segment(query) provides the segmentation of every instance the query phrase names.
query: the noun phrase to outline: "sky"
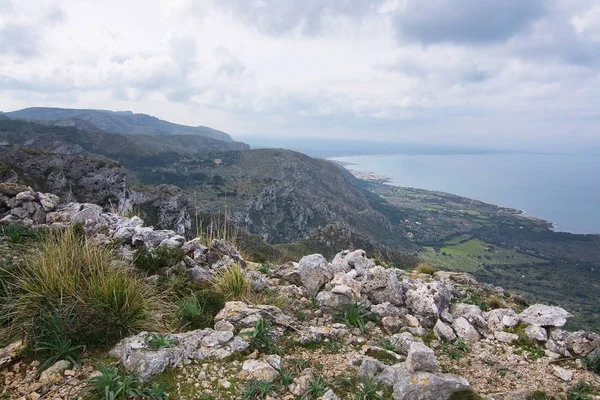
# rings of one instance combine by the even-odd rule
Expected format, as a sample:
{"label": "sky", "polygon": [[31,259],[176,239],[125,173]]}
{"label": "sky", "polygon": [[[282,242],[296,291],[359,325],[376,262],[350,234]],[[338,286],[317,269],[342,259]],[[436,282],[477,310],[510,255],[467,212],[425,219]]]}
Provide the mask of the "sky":
{"label": "sky", "polygon": [[0,110],[9,111],[34,106],[130,110],[189,125],[204,125],[226,131],[239,140],[255,135],[279,138],[317,138],[439,144],[482,147],[557,151],[600,148],[600,0],[279,0],[54,0],[0,0]]}

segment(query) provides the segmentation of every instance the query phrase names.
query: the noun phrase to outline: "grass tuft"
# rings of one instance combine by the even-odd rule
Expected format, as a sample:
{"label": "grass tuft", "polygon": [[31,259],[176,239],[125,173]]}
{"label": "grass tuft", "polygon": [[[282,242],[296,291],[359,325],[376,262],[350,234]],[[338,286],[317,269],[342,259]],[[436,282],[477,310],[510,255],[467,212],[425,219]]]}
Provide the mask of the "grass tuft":
{"label": "grass tuft", "polygon": [[251,289],[250,285],[240,265],[234,265],[217,273],[213,279],[213,285],[216,290],[224,295],[228,301],[233,300],[242,300],[246,298],[250,295]]}

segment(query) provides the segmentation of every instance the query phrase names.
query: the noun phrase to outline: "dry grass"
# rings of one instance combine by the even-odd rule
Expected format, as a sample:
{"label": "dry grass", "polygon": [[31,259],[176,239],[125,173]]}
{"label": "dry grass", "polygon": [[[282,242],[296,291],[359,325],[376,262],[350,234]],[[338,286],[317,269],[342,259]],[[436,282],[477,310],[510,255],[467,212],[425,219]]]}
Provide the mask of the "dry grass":
{"label": "dry grass", "polygon": [[32,340],[49,340],[60,336],[78,343],[91,346],[111,344],[122,337],[146,329],[160,329],[163,317],[170,314],[169,304],[154,286],[147,283],[142,277],[123,270],[111,267],[110,263],[114,255],[112,249],[88,243],[72,229],[49,236],[38,248],[31,251],[18,268],[12,271],[9,280],[11,299],[2,310],[10,322],[8,329],[13,336],[25,334]]}
{"label": "dry grass", "polygon": [[421,274],[424,274],[433,275],[437,270],[432,264],[425,262],[421,261],[417,266],[417,272]]}
{"label": "dry grass", "polygon": [[234,265],[217,273],[213,279],[213,288],[224,295],[228,301],[247,299],[251,294],[250,283],[247,279],[242,267],[238,265]]}

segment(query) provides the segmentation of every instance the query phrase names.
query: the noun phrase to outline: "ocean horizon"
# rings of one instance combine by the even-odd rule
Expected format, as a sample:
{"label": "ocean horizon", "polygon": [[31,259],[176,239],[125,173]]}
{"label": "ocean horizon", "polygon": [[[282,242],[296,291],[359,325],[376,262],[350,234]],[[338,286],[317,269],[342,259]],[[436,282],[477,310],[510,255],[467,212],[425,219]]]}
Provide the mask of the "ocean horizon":
{"label": "ocean horizon", "polygon": [[445,192],[482,201],[499,206],[520,210],[529,216],[545,220],[553,225],[556,231],[584,234],[600,234],[600,156],[588,155],[507,153],[494,154],[457,154],[435,155],[395,154],[334,157],[328,159],[346,164],[346,169],[364,172],[369,172],[389,178],[390,185]]}

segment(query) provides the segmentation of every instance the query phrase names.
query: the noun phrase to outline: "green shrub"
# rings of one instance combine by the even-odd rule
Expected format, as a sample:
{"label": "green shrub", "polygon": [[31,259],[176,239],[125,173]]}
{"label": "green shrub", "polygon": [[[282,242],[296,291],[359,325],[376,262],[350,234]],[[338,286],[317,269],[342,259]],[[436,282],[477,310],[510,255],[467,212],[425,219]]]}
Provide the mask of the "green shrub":
{"label": "green shrub", "polygon": [[235,265],[217,273],[213,279],[213,284],[214,288],[225,296],[229,300],[241,300],[249,296],[250,292],[250,285],[242,269],[239,265]]}
{"label": "green shrub", "polygon": [[90,397],[84,397],[93,400],[126,400],[131,398],[135,399],[143,396],[143,392],[136,377],[131,373],[124,373],[120,368],[114,367],[106,367],[102,366],[98,368],[100,375],[94,377],[89,380],[89,388],[85,394]]}
{"label": "green shrub", "polygon": [[171,336],[167,334],[161,334],[151,333],[148,337],[146,341],[147,345],[152,350],[159,350],[165,348],[171,348],[177,341]]}
{"label": "green shrub", "polygon": [[77,235],[73,229],[50,236],[28,255],[22,264],[10,271],[9,286],[11,301],[3,306],[2,313],[10,319],[9,335],[13,337],[25,334],[34,349],[38,342],[50,342],[60,337],[74,345],[82,344],[92,347],[110,345],[125,336],[143,330],[158,329],[159,315],[168,315],[168,303],[142,278],[111,267],[112,251],[104,247],[88,243]]}
{"label": "green shrub", "polygon": [[380,384],[372,379],[367,378],[363,378],[358,382],[353,399],[354,400],[382,400],[391,398],[390,391],[391,389],[384,386]]}
{"label": "green shrub", "polygon": [[582,360],[585,367],[596,374],[600,375],[600,352],[596,352],[598,353],[594,355],[590,355]]}
{"label": "green shrub", "polygon": [[275,393],[275,387],[272,383],[264,381],[252,381],[246,383],[243,392],[241,393],[242,397],[242,400],[251,400],[264,399],[271,394]]}
{"label": "green shrub", "polygon": [[294,375],[291,371],[284,369],[282,369],[280,373],[280,379],[281,383],[283,386],[287,386],[291,384],[294,380],[295,379]]}
{"label": "green shrub", "polygon": [[432,275],[436,272],[436,268],[431,264],[426,262],[420,262],[417,266],[417,272],[421,274],[425,274]]}
{"label": "green shrub", "polygon": [[445,343],[443,349],[451,360],[458,360],[467,355],[470,351],[470,347],[466,343],[459,339],[452,343]]}
{"label": "green shrub", "polygon": [[597,389],[587,382],[583,381],[579,381],[579,382],[568,390],[567,396],[567,400],[591,400],[593,399],[590,395]]}
{"label": "green shrub", "polygon": [[348,326],[358,327],[362,333],[364,331],[366,322],[371,321],[376,319],[376,315],[370,312],[368,312],[364,304],[359,302],[359,303],[348,304],[343,307],[340,313],[340,317],[344,323]]}
{"label": "green shrub", "polygon": [[158,247],[151,250],[147,249],[144,245],[136,250],[134,258],[134,265],[138,268],[145,271],[151,275],[155,274],[160,270],[174,265],[183,260],[185,256],[185,250],[178,248]]}
{"label": "green shrub", "polygon": [[307,396],[312,399],[317,399],[321,397],[326,392],[327,385],[324,379],[319,374],[310,382],[307,394]]}
{"label": "green shrub", "polygon": [[268,320],[264,319],[260,319],[254,328],[251,332],[246,332],[239,334],[242,336],[250,336],[250,344],[252,348],[261,352],[266,353],[271,352],[274,348],[275,342],[272,328]]}
{"label": "green shrub", "polygon": [[67,360],[74,366],[78,365],[79,352],[84,347],[80,345],[73,345],[71,341],[66,339],[63,337],[59,337],[54,340],[49,342],[43,342],[39,341],[35,350],[36,353],[44,357],[44,361],[40,365],[38,369],[42,371],[53,365],[55,363],[60,360]]}
{"label": "green shrub", "polygon": [[225,306],[225,297],[222,293],[209,289],[204,289],[183,298],[178,301],[178,311],[179,325],[184,329],[200,329],[214,326],[214,316]]}
{"label": "green shrub", "polygon": [[34,229],[16,225],[11,225],[4,227],[0,227],[0,236],[7,237],[10,242],[14,244],[21,244],[27,241],[34,241],[42,239],[42,231]]}

